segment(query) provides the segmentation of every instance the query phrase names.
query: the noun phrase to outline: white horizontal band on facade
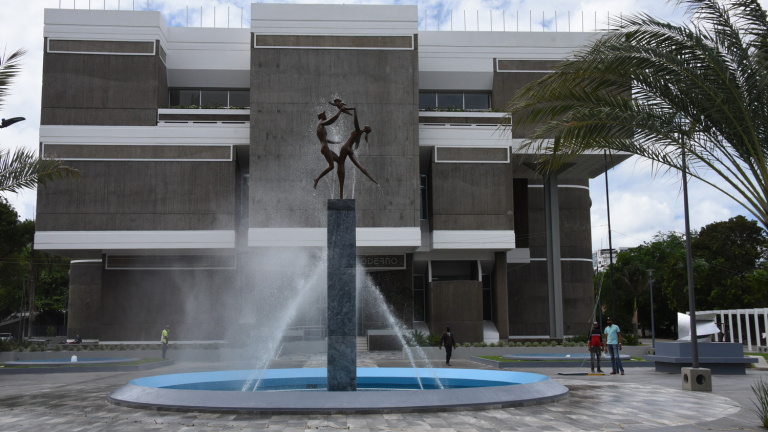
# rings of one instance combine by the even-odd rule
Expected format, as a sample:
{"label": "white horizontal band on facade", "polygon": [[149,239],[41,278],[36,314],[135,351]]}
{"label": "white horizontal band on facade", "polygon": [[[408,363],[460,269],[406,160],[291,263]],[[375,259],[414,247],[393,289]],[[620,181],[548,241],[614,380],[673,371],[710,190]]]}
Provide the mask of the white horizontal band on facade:
{"label": "white horizontal band on facade", "polygon": [[[327,229],[323,227],[313,228],[248,228],[248,247],[327,247]],[[415,248],[421,245],[421,232],[419,227],[389,227],[371,228],[361,227],[356,229],[356,241],[357,247],[411,247]]]}
{"label": "white horizontal band on facade", "polygon": [[[594,261],[590,258],[560,258],[560,261],[568,261],[587,262],[593,265]],[[531,261],[547,261],[547,259],[545,258],[530,258]]]}
{"label": "white horizontal band on facade", "polygon": [[41,250],[92,249],[108,249],[112,250],[129,249],[206,249],[235,248],[235,234],[233,230],[207,230],[163,231],[39,231],[35,233],[35,249]]}
{"label": "white horizontal band on facade", "polygon": [[[60,145],[79,146],[117,146],[117,145],[129,147],[131,144],[97,144],[91,143],[87,144],[73,143],[62,143],[50,144],[42,143],[42,158],[45,159],[55,158],[57,160],[84,161],[131,161],[144,162],[163,161],[186,162],[219,162],[232,161],[234,156],[233,146],[229,145],[211,145],[206,147],[223,147],[228,149],[228,156],[220,158],[178,158],[174,157],[160,158],[125,157],[121,158],[109,157],[95,157],[91,158],[79,157],[71,157],[56,155],[55,147]],[[179,145],[170,145],[166,146],[154,144],[151,148],[166,147],[179,147]],[[52,150],[52,157],[48,157],[47,150]],[[192,146],[183,146],[186,147],[203,147],[199,144]],[[141,144],[143,147],[147,144]]]}
{"label": "white horizontal band on facade", "polygon": [[299,35],[318,34],[325,35],[337,33],[343,28],[343,35],[352,36],[368,34],[372,32],[386,36],[415,35],[418,31],[418,7],[412,5],[303,4],[300,8],[287,4],[261,3],[251,3],[251,32],[265,34]]}
{"label": "white horizontal band on facade", "polygon": [[100,263],[104,261],[101,259],[82,259],[80,260],[72,260],[71,259],[70,264],[74,264],[93,263]]}
{"label": "white horizontal band on facade", "polygon": [[[48,38],[46,41],[46,52],[60,54],[77,54],[110,55],[137,56],[154,56],[157,49],[156,42],[155,40],[129,40],[107,39],[91,39],[67,38]],[[140,52],[136,53],[126,52],[117,52],[81,51],[69,51],[53,50],[49,47],[52,41],[75,41],[92,42],[96,43],[101,42],[127,42],[148,43],[152,43],[152,52]]]}
{"label": "white horizontal band on facade", "polygon": [[47,144],[72,144],[85,145],[89,144],[102,145],[118,144],[163,145],[201,145],[205,146],[218,145],[250,145],[250,124],[241,125],[197,125],[191,127],[187,125],[158,127],[154,126],[76,126],[44,125],[40,126],[40,142]]}
{"label": "white horizontal band on facade", "polygon": [[[588,186],[578,185],[559,184],[557,188],[572,188],[583,189],[588,191],[590,190]],[[542,184],[529,184],[528,187],[531,188],[542,188],[545,186]]]}
{"label": "white horizontal band on facade", "polygon": [[513,230],[434,230],[432,233],[432,249],[478,249],[507,250],[515,248],[515,235]]}

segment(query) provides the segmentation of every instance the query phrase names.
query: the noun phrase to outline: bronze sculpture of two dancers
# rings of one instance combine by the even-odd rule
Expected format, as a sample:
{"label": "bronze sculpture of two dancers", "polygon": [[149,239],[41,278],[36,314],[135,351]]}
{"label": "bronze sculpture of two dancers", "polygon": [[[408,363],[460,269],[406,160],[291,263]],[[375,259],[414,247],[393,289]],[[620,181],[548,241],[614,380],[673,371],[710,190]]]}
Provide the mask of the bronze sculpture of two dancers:
{"label": "bronze sculpture of two dancers", "polygon": [[[358,122],[357,111],[355,107],[347,107],[340,99],[336,99],[329,103],[340,110],[329,120],[324,111],[318,115],[317,136],[321,143],[321,152],[328,163],[328,167],[314,180],[314,186],[316,189],[318,181],[333,169],[335,163],[337,167],[337,173],[339,180],[339,199],[343,199],[343,190],[345,175],[345,162],[348,157],[358,169],[378,186],[378,183],[358,161],[353,151],[358,148],[360,144],[360,140],[364,133],[366,142],[368,142],[368,135],[372,130],[370,126],[366,125],[361,129]],[[338,143],[327,138],[327,133],[324,127],[332,125],[337,120],[341,113],[344,113],[353,116],[354,128],[346,142],[342,146],[338,155],[328,147],[328,143],[334,144]],[[351,115],[349,111],[354,112]]]}

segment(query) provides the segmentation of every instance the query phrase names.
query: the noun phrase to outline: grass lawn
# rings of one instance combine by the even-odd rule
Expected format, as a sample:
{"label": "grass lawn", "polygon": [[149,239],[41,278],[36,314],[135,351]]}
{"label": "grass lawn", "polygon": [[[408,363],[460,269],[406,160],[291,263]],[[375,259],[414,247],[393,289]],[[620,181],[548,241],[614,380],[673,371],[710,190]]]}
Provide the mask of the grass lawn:
{"label": "grass lawn", "polygon": [[[570,358],[554,360],[539,360],[533,359],[527,360],[507,359],[501,356],[478,356],[478,357],[494,361],[505,362],[529,362],[533,361],[540,362],[570,362],[583,360],[588,361],[590,360],[587,358]],[[636,357],[631,357],[630,360],[633,361],[646,361],[642,358]]]}

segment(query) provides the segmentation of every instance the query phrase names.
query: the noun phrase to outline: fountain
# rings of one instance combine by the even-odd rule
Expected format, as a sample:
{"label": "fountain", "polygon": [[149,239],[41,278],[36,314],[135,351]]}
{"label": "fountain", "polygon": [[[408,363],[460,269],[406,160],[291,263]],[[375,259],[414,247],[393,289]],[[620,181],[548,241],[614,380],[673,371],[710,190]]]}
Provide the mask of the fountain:
{"label": "fountain", "polygon": [[[277,338],[265,350],[268,354],[255,370],[221,371],[154,376],[136,379],[110,394],[108,399],[112,404],[141,408],[218,412],[357,413],[391,411],[437,411],[452,408],[510,407],[550,402],[567,397],[568,389],[543,375],[522,372],[432,368],[422,351],[420,356],[427,367],[417,367],[415,359],[405,343],[402,332],[379,293],[375,291],[389,323],[395,329],[413,368],[358,368],[356,346],[356,243],[355,200],[343,198],[344,163],[347,158],[372,181],[376,182],[355,158],[354,151],[364,134],[366,139],[371,130],[370,126],[359,127],[356,108],[346,106],[337,98],[332,104],[340,110],[328,120],[324,113],[318,116],[317,135],[321,142],[321,151],[332,168],[336,164],[339,181],[339,199],[328,200],[327,246],[327,368],[268,369],[268,362],[277,352]],[[354,116],[354,129],[337,156],[328,146],[325,127],[334,123],[342,113]],[[291,310],[283,314],[282,329],[294,316],[298,308],[296,300]],[[329,172],[328,167],[315,181],[315,187],[319,179]],[[303,296],[306,289],[300,289],[299,296]]]}

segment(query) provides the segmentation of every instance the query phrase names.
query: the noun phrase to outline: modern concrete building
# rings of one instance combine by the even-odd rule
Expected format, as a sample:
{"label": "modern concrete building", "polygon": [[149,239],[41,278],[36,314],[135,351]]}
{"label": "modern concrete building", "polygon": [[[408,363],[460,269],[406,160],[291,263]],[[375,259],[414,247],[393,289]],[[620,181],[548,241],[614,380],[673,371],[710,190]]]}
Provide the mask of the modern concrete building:
{"label": "modern concrete building", "polygon": [[[157,11],[46,10],[41,133],[41,157],[60,159],[82,171],[81,181],[59,181],[38,192],[36,248],[71,258],[69,333],[107,340],[155,340],[166,322],[173,326],[175,340],[225,339],[227,330],[244,322],[251,298],[247,287],[259,281],[261,266],[275,250],[318,249],[325,245],[325,203],[339,188],[333,172],[312,189],[312,180],[325,166],[314,131],[319,111],[336,112],[327,102],[336,96],[358,109],[361,125],[371,125],[373,132],[356,153],[379,187],[349,167],[344,196],[356,198],[358,256],[404,323],[438,333],[451,324],[461,341],[523,337],[560,337],[587,331],[591,318],[593,291],[588,180],[605,171],[603,155],[583,155],[558,174],[543,179],[530,168],[531,156],[515,151],[524,136],[511,136],[498,128],[508,99],[523,85],[544,75],[553,66],[598,33],[418,31],[416,6],[252,4],[250,29],[169,27]],[[348,117],[331,135],[343,141],[350,130]],[[360,334],[377,327],[361,315]],[[212,318],[209,310],[230,311]]]}

